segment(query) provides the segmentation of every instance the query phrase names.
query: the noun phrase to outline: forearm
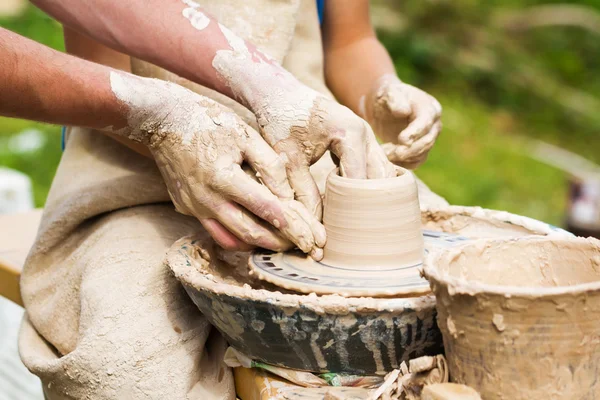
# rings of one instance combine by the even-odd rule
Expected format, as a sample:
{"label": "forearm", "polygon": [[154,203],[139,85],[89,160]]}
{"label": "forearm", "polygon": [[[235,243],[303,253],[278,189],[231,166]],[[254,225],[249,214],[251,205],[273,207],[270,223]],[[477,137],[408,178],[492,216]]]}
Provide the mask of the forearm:
{"label": "forearm", "polygon": [[[127,72],[131,72],[131,61],[130,56],[116,51],[102,44],[67,27],[64,27],[64,34],[65,46],[67,53],[92,62]],[[153,157],[147,146],[107,131],[104,131],[105,134],[129,148],[149,158]]]}
{"label": "forearm", "polygon": [[256,49],[252,44],[243,41],[201,9],[197,4],[190,0],[130,0],[126,1],[106,0],[32,0],[35,4],[64,24],[116,50],[159,66],[187,79],[216,90],[239,101],[244,105],[254,111],[264,94],[264,88],[271,83],[259,77],[271,77],[278,74],[286,74],[282,67]]}
{"label": "forearm", "polygon": [[361,99],[370,91],[377,80],[384,75],[395,74],[395,68],[387,51],[381,44],[374,35],[368,35],[340,47],[326,48],[325,57],[325,75],[328,86],[336,98],[343,104],[364,118],[363,112],[360,108]]}
{"label": "forearm", "polygon": [[120,128],[126,126],[126,119],[120,106],[110,87],[109,69],[53,50],[4,29],[0,29],[0,88],[2,95],[0,99],[0,115],[29,119],[49,123],[80,126],[103,129],[109,126]]}

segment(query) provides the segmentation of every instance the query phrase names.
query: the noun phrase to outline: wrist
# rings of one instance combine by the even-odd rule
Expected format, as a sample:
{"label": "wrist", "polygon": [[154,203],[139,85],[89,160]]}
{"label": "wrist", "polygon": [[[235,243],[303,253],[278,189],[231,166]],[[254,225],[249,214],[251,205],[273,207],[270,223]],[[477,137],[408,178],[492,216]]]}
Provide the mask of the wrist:
{"label": "wrist", "polygon": [[127,122],[127,126],[122,129],[107,128],[118,135],[153,148],[157,146],[164,140],[171,130],[165,128],[168,124],[168,118],[175,108],[185,97],[187,91],[175,84],[155,79],[145,78],[121,72],[110,72],[110,88],[120,104],[120,108],[124,114],[124,118]]}
{"label": "wrist", "polygon": [[388,88],[392,85],[396,84],[400,84],[403,82],[395,75],[397,74],[387,73],[380,76],[373,81],[367,93],[360,97],[358,107],[359,115],[368,122],[372,123],[375,117],[376,109],[388,100],[386,94]]}
{"label": "wrist", "polygon": [[221,83],[228,88],[232,97],[255,114],[259,114],[268,108],[271,97],[293,91],[299,87],[303,86],[291,73],[284,68],[274,59],[259,50],[253,44],[243,40],[223,25],[217,24],[230,47],[217,50],[211,64],[216,72]]}

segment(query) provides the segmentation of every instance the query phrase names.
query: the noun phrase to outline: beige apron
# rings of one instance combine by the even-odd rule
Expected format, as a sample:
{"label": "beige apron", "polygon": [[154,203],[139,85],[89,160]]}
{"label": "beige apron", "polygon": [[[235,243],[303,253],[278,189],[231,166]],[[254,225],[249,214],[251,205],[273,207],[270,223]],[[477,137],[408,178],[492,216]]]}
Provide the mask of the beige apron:
{"label": "beige apron", "polygon": [[[176,213],[155,164],[98,132],[77,128],[69,129],[67,145],[49,195],[37,240],[26,263],[21,283],[27,314],[22,326],[19,341],[21,356],[26,366],[41,378],[48,399],[235,399],[235,391],[231,372],[222,362],[226,343],[189,300],[179,284],[163,266],[163,258],[168,247],[179,238],[203,229],[194,219]],[[199,2],[225,25],[281,62],[307,85],[329,95],[323,81],[322,50],[315,0],[206,0]],[[214,98],[233,108],[249,122],[255,125],[254,116],[239,105],[224,97],[143,62],[132,61],[133,73],[171,80]]]}

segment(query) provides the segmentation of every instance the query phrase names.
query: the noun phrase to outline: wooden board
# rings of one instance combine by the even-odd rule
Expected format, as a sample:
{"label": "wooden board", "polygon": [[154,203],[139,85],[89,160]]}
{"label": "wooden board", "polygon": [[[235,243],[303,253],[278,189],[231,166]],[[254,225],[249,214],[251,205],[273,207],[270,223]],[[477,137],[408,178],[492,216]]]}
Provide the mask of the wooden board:
{"label": "wooden board", "polygon": [[42,210],[34,210],[30,212],[13,214],[0,215],[0,295],[22,306],[19,284],[19,278],[26,258],[35,240],[42,214]]}

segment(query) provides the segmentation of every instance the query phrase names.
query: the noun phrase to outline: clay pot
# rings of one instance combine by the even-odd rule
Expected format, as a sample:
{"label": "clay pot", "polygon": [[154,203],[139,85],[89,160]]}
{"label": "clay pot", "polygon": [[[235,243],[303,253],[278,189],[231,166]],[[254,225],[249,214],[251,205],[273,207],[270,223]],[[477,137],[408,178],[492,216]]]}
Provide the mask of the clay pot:
{"label": "clay pot", "polygon": [[423,274],[428,278],[437,300],[438,324],[443,336],[451,380],[474,387],[486,400],[503,399],[596,399],[600,391],[600,253],[600,241],[590,238],[523,237],[511,240],[480,240],[427,257]]}
{"label": "clay pot", "polygon": [[416,266],[422,263],[424,246],[421,225],[417,188],[414,176],[411,172],[402,168],[397,168],[398,175],[393,178],[366,180],[350,179],[339,176],[338,171],[334,171],[329,175],[326,185],[323,222],[327,233],[327,241],[324,251],[324,264],[356,270],[358,272],[370,269],[382,270],[403,267]]}

